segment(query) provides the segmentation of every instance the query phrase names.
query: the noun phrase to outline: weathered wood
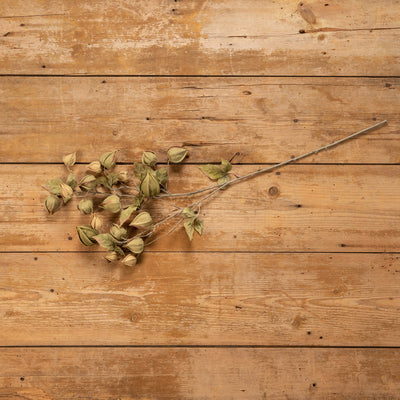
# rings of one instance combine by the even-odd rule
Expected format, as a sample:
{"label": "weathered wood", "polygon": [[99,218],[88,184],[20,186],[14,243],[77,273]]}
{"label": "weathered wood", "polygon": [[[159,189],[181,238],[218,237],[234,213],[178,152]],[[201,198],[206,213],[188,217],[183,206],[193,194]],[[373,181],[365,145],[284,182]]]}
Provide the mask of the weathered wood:
{"label": "weathered wood", "polygon": [[104,152],[116,148],[121,149],[119,161],[128,162],[138,159],[144,149],[156,150],[164,161],[166,151],[170,146],[185,145],[190,151],[190,162],[219,161],[221,157],[229,158],[237,152],[241,153],[235,162],[254,163],[278,162],[322,146],[385,119],[389,121],[388,126],[337,148],[309,158],[303,162],[346,163],[396,163],[400,162],[399,115],[400,100],[398,93],[399,79],[327,78],[89,78],[67,78],[1,77],[0,84],[1,145],[0,150],[0,162],[60,162],[63,154],[78,150],[80,162],[90,162]]}
{"label": "weathered wood", "polygon": [[323,2],[315,0],[305,2],[291,1],[260,2],[256,0],[215,2],[192,0],[181,1],[149,0],[140,2],[108,0],[104,1],[64,0],[43,1],[38,0],[1,1],[0,10],[1,45],[0,50],[0,74],[169,74],[266,75],[356,75],[394,76],[400,73],[399,4],[391,0],[367,3],[361,0]]}
{"label": "weathered wood", "polygon": [[322,254],[192,253],[147,253],[135,268],[127,268],[118,263],[109,264],[98,254],[78,253],[8,253],[3,255],[0,271],[0,345],[247,345],[400,346],[400,256],[396,254]]}
{"label": "weathered wood", "polygon": [[[400,165],[376,166],[359,166],[353,165],[333,166],[290,165],[281,169],[278,175],[274,172],[241,183],[223,191],[202,206],[205,228],[203,235],[190,242],[181,228],[150,246],[152,250],[183,251],[330,251],[366,252],[398,251],[400,247]],[[65,167],[58,165],[0,165],[3,189],[0,194],[0,242],[2,251],[76,251],[87,250],[78,241],[75,226],[88,223],[91,217],[82,215],[77,210],[75,200],[51,217],[45,212],[44,203],[47,192],[40,187],[50,178],[66,177]],[[213,183],[195,166],[183,166],[172,168],[169,189],[173,192],[184,192],[208,186]],[[154,200],[152,212],[156,221],[173,209],[164,202]],[[235,166],[234,172],[242,175],[263,166]],[[193,199],[184,201],[177,199],[177,203],[183,206],[192,203]],[[78,166],[76,170],[81,177],[84,173],[84,166]],[[121,169],[132,171],[131,165]]]}
{"label": "weathered wood", "polygon": [[[217,400],[240,399],[292,399],[307,400],[311,398],[327,399],[384,400],[395,399],[400,391],[399,376],[400,372],[399,349],[296,349],[284,348],[280,349],[184,348],[179,349],[169,348],[13,348],[0,351],[0,385],[6,386],[1,392],[13,394],[25,387],[40,388],[52,398],[62,400],[84,399],[89,400],[189,399],[194,400],[213,399]],[[5,389],[12,386],[19,389]]]}

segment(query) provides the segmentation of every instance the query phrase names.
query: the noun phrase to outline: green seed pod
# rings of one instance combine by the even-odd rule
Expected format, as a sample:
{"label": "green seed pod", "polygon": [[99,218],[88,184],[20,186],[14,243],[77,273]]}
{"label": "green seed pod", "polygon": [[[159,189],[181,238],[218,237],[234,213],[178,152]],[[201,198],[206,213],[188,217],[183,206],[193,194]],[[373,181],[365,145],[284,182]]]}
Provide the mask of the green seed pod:
{"label": "green seed pod", "polygon": [[62,203],[60,198],[55,195],[52,194],[48,196],[45,201],[45,207],[49,214],[53,214],[55,212],[60,208]]}
{"label": "green seed pod", "polygon": [[113,224],[112,228],[110,230],[111,235],[116,239],[119,240],[126,238],[127,232],[127,230],[126,229],[121,227],[116,224]]}
{"label": "green seed pod", "polygon": [[103,154],[100,158],[100,162],[103,167],[107,169],[111,169],[115,167],[116,163],[116,151],[111,151],[113,152],[107,152]]}
{"label": "green seed pod", "polygon": [[63,162],[67,168],[69,168],[73,166],[75,164],[76,160],[76,152],[69,154],[64,156],[62,159]]}
{"label": "green seed pod", "polygon": [[93,213],[93,203],[92,199],[82,199],[78,204],[77,208],[82,212],[85,214],[89,214]]}
{"label": "green seed pod", "polygon": [[90,163],[87,168],[88,171],[93,173],[96,174],[100,174],[103,170],[100,161],[94,161]]}
{"label": "green seed pod", "polygon": [[118,260],[119,256],[118,255],[115,251],[108,251],[104,257],[107,261],[112,262]]}
{"label": "green seed pod", "polygon": [[144,247],[144,243],[142,238],[134,238],[124,246],[126,248],[132,252],[132,253],[139,254],[143,252]]}
{"label": "green seed pod", "polygon": [[177,147],[173,147],[169,149],[167,153],[168,159],[171,163],[179,163],[183,161],[186,156],[188,152],[188,150],[184,148]]}
{"label": "green seed pod", "polygon": [[93,237],[97,235],[99,233],[89,225],[81,225],[83,226],[78,226],[76,227],[79,238],[82,244],[86,246],[91,246],[95,244],[96,243],[93,239]]}
{"label": "green seed pod", "polygon": [[153,223],[151,215],[147,212],[142,212],[138,214],[129,225],[134,227],[143,229],[151,227]]}
{"label": "green seed pod", "polygon": [[90,225],[92,226],[92,228],[98,231],[102,228],[103,222],[102,224],[102,220],[97,214],[93,214]]}
{"label": "green seed pod", "polygon": [[142,157],[142,163],[148,166],[153,167],[157,162],[157,157],[155,153],[151,151],[144,151]]}
{"label": "green seed pod", "polygon": [[81,180],[79,184],[80,187],[85,190],[92,190],[96,188],[97,184],[97,180],[95,176],[89,174],[89,175],[84,176]]}
{"label": "green seed pod", "polygon": [[137,261],[136,257],[131,254],[128,254],[122,261],[123,264],[129,267],[131,267],[135,266]]}
{"label": "green seed pod", "polygon": [[120,199],[117,195],[113,194],[104,199],[100,206],[106,210],[112,212],[112,213],[116,213],[120,211],[121,210],[121,206]]}
{"label": "green seed pod", "polygon": [[157,195],[160,191],[160,187],[159,183],[157,179],[154,175],[153,172],[155,171],[147,171],[146,175],[141,183],[140,188],[143,193],[145,197],[149,198]]}

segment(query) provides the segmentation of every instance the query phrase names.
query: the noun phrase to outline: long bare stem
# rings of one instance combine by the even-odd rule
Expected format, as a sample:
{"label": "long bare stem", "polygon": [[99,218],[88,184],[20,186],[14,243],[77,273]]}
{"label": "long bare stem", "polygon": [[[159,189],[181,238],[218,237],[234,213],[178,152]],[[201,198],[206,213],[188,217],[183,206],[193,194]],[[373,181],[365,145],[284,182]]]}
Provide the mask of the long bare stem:
{"label": "long bare stem", "polygon": [[[184,193],[175,193],[155,196],[158,197],[181,197],[190,196],[215,189],[220,190],[224,188],[229,185],[233,184],[242,180],[247,179],[256,175],[264,173],[280,167],[307,157],[311,155],[316,154],[321,151],[329,149],[351,139],[356,137],[360,135],[371,131],[378,128],[387,123],[387,121],[385,120],[374,125],[329,144],[309,152],[305,153],[301,155],[282,162],[276,164],[266,168],[258,170],[243,176],[238,177],[230,181],[223,184],[215,185],[198,190]],[[206,196],[202,201],[211,196]]]}

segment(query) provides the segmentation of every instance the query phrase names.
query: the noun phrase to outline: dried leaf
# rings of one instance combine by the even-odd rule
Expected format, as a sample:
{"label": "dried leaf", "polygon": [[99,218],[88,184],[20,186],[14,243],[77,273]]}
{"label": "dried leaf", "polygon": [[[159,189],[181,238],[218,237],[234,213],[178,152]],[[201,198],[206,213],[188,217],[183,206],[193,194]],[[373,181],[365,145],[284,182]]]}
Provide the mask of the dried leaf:
{"label": "dried leaf", "polygon": [[182,162],[185,158],[188,152],[188,150],[184,148],[178,147],[173,147],[169,149],[167,153],[168,159],[171,163],[178,163]]}
{"label": "dried leaf", "polygon": [[222,170],[219,166],[210,164],[206,164],[208,165],[200,166],[199,165],[199,169],[209,177],[210,179],[215,180],[216,180],[225,176],[226,174],[226,172],[222,171]]}
{"label": "dried leaf", "polygon": [[134,165],[134,175],[141,181],[143,180],[146,175],[148,169],[144,164],[135,162]]}
{"label": "dried leaf", "polygon": [[100,234],[93,237],[93,239],[95,239],[99,245],[108,250],[114,250],[115,246],[115,240],[111,234],[107,233],[102,233],[104,234]]}
{"label": "dried leaf", "polygon": [[112,172],[107,175],[107,181],[108,185],[110,188],[119,181],[118,176],[115,172]]}
{"label": "dried leaf", "polygon": [[167,168],[163,167],[156,170],[156,177],[158,181],[161,185],[163,185],[167,182],[168,178]]}
{"label": "dried leaf", "polygon": [[48,188],[50,193],[55,194],[60,194],[61,190],[60,189],[60,184],[63,183],[61,179],[57,178],[49,180],[46,184],[47,188]]}
{"label": "dried leaf", "polygon": [[121,210],[121,206],[120,199],[117,195],[113,194],[105,198],[101,204],[99,205],[104,209],[113,213],[116,213],[120,211]]}
{"label": "dried leaf", "polygon": [[94,237],[99,233],[89,225],[83,225],[81,226],[77,226],[76,229],[80,240],[83,245],[87,246],[91,246],[95,244]]}
{"label": "dried leaf", "polygon": [[232,164],[228,161],[224,159],[221,159],[221,170],[225,172],[229,172],[232,168]]}
{"label": "dried leaf", "polygon": [[[224,177],[218,179],[217,183],[220,185],[224,184],[230,181],[230,179],[229,175],[225,175]],[[229,185],[224,185],[226,186],[221,187],[221,190],[223,190],[227,189]]]}
{"label": "dried leaf", "polygon": [[184,208],[182,212],[182,216],[185,218],[192,218],[196,216],[196,214],[191,208],[187,207],[185,208]]}
{"label": "dried leaf", "polygon": [[130,226],[133,226],[137,228],[143,229],[151,227],[153,223],[151,215],[147,212],[142,212],[138,214],[130,224]]}
{"label": "dried leaf", "polygon": [[74,175],[71,171],[66,180],[67,185],[68,185],[73,189],[75,189],[77,185],[77,183],[75,175]]}
{"label": "dried leaf", "polygon": [[194,226],[193,221],[192,219],[188,219],[184,221],[184,225],[188,238],[189,236],[190,241],[192,241],[194,232]]}
{"label": "dried leaf", "polygon": [[200,235],[202,234],[204,225],[203,222],[204,221],[200,218],[195,218],[193,223],[194,227],[194,228],[198,233]]}

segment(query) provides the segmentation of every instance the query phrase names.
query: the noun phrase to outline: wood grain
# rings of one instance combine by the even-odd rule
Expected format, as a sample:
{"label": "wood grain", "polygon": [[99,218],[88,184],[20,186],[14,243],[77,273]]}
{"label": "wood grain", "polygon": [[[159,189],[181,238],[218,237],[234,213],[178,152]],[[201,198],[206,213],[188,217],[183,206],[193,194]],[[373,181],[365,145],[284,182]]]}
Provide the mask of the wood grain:
{"label": "wood grain", "polygon": [[388,126],[327,152],[308,158],[303,162],[344,163],[400,163],[400,120],[398,110],[400,106],[399,79],[327,78],[77,78],[0,77],[0,133],[2,140],[0,151],[0,162],[60,162],[63,155],[78,150],[80,162],[90,162],[104,152],[115,148],[120,149],[119,160],[126,163],[139,159],[143,150],[151,149],[160,154],[160,159],[165,161],[165,152],[170,146],[183,145],[190,149],[190,162],[206,162],[219,161],[221,157],[231,158],[234,153],[241,152],[234,162],[251,163],[279,162],[325,145],[384,119],[390,121]]}
{"label": "wood grain", "polygon": [[17,0],[4,2],[0,5],[0,74],[97,74],[228,75],[317,75],[394,76],[400,73],[399,60],[400,44],[398,40],[399,20],[398,1],[388,0],[366,3],[361,0],[323,2],[316,0],[304,2],[282,0],[262,3],[256,0],[235,0],[215,2],[191,0],[171,2],[164,0],[139,1],[119,0],[94,1],[72,0],[32,1]]}
{"label": "wood grain", "polygon": [[1,299],[0,306],[0,345],[258,345],[349,346],[400,346],[400,256],[396,254],[295,254],[291,253],[269,254],[245,253],[146,253],[135,268],[126,268],[119,263],[109,264],[99,254],[77,253],[3,253],[0,274]]}
{"label": "wood grain", "polygon": [[[398,377],[400,373],[399,358],[399,349],[220,349],[94,348],[74,349],[66,348],[1,349],[0,362],[4,367],[0,371],[0,385],[16,389],[1,389],[0,393],[23,393],[25,387],[40,388],[49,397],[32,397],[38,399],[72,400],[76,399],[95,400],[122,399],[126,400],[165,399],[186,399],[190,400],[211,399],[219,400],[238,399],[292,399],[307,400],[311,398],[368,400],[379,399],[386,400],[395,399],[400,389]],[[11,399],[32,399],[22,396]]]}
{"label": "wood grain", "polygon": [[[335,166],[289,165],[281,170],[243,182],[217,195],[202,207],[205,226],[204,234],[189,242],[182,227],[152,245],[151,250],[176,251],[298,251],[397,252],[400,247],[400,233],[398,228],[400,221],[400,165],[375,166],[339,165]],[[90,217],[82,215],[77,211],[75,200],[51,217],[44,209],[44,202],[47,192],[40,187],[51,178],[66,177],[65,167],[58,165],[0,165],[3,189],[0,194],[0,240],[2,251],[78,251],[87,250],[78,241],[74,226],[89,223]],[[172,169],[169,189],[173,192],[182,192],[209,186],[210,182],[197,167],[188,165]],[[166,203],[154,200],[151,211],[156,222],[173,209]],[[243,175],[263,166],[235,166],[234,172]],[[79,177],[84,174],[85,166],[79,166],[76,170]],[[192,200],[176,201],[183,206],[194,201]],[[131,166],[122,167],[131,172]]]}

